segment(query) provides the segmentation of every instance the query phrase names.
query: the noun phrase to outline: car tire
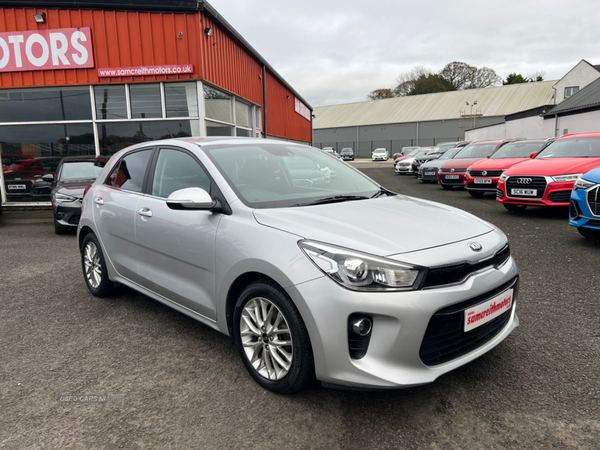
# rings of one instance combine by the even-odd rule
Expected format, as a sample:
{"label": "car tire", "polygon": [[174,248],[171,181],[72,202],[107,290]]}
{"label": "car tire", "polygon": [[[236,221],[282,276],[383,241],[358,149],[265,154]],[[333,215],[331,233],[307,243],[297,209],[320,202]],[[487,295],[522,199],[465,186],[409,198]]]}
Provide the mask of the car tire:
{"label": "car tire", "polygon": [[105,297],[111,294],[114,289],[114,284],[109,280],[105,259],[100,245],[96,237],[93,233],[89,233],[84,238],[81,247],[81,260],[84,279],[89,290],[95,297]]}
{"label": "car tire", "polygon": [[479,198],[484,196],[485,192],[483,191],[476,191],[470,190],[468,191],[471,196]]}
{"label": "car tire", "polygon": [[509,211],[514,212],[518,212],[522,211],[526,209],[528,205],[513,204],[507,203],[503,203],[503,206]]}
{"label": "car tire", "polygon": [[[314,382],[315,376],[314,360],[308,332],[299,312],[286,292],[275,283],[269,280],[262,280],[251,283],[243,290],[238,299],[234,310],[233,323],[234,339],[245,367],[257,383],[270,391],[281,394],[292,394],[305,388]],[[279,322],[277,332],[268,326]],[[289,345],[276,345],[271,342],[289,342]],[[267,326],[264,319],[268,319]]]}
{"label": "car tire", "polygon": [[66,234],[68,231],[68,227],[66,227],[58,223],[58,221],[55,216],[54,219],[54,224],[55,234],[59,235]]}
{"label": "car tire", "polygon": [[600,230],[591,229],[582,227],[577,227],[577,229],[581,236],[582,236],[589,239],[600,240]]}
{"label": "car tire", "polygon": [[453,186],[452,185],[448,185],[440,184],[441,185],[443,189],[448,190],[452,190],[453,188]]}

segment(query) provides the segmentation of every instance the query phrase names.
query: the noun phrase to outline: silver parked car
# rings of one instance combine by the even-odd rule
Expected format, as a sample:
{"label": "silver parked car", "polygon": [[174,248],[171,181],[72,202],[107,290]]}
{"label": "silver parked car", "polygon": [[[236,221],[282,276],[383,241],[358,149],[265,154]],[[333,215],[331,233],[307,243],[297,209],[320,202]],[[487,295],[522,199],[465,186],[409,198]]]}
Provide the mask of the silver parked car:
{"label": "silver parked car", "polygon": [[[318,378],[324,385],[357,388],[398,388],[433,382],[436,378],[479,357],[503,341],[519,323],[515,312],[518,289],[518,271],[504,234],[495,226],[463,211],[451,207],[392,193],[350,166],[312,148],[288,142],[245,138],[192,138],[147,142],[124,149],[113,156],[84,196],[78,234],[84,278],[90,293],[100,297],[110,294],[115,282],[139,291],[232,337],[250,374],[261,386],[279,393],[294,393]],[[298,158],[313,160],[316,167],[328,167],[337,174],[326,183],[295,183],[291,169]]]}

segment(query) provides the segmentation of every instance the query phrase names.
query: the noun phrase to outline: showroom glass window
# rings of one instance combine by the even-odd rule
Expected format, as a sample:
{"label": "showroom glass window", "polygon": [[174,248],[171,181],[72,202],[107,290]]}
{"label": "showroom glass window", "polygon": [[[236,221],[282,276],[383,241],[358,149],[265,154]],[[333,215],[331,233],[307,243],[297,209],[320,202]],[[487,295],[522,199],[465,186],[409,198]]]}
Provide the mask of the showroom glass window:
{"label": "showroom glass window", "polygon": [[162,113],[160,83],[153,83],[151,84],[133,84],[129,86],[131,109],[131,118],[162,118]]}
{"label": "showroom glass window", "polygon": [[126,91],[124,85],[108,85],[106,86],[95,86],[94,89],[96,108],[96,117],[98,120],[121,119],[127,119],[127,112]]}
{"label": "showroom glass window", "polygon": [[166,110],[166,115],[168,118],[175,117],[198,117],[198,102],[197,91],[195,82],[185,82],[181,83],[164,83]]}
{"label": "showroom glass window", "polygon": [[47,121],[78,120],[91,120],[92,116],[89,86],[82,87],[46,88],[11,89],[0,92],[0,122],[24,122]]}

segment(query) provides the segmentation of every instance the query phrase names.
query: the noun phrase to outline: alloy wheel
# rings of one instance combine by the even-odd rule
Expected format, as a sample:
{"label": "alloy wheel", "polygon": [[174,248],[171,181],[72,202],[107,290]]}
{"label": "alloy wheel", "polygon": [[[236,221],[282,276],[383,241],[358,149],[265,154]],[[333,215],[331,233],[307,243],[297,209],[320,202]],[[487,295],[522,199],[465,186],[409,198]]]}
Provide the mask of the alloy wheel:
{"label": "alloy wheel", "polygon": [[261,376],[272,381],[280,380],[288,374],[291,368],[293,359],[293,346],[291,330],[285,317],[279,308],[271,301],[263,297],[257,297],[249,300],[243,308],[240,319],[240,335],[244,353],[250,363]]}
{"label": "alloy wheel", "polygon": [[100,285],[102,273],[101,272],[102,269],[100,261],[100,255],[96,246],[93,241],[92,243],[91,241],[86,244],[84,251],[84,255],[85,273],[86,279],[90,286],[97,290]]}

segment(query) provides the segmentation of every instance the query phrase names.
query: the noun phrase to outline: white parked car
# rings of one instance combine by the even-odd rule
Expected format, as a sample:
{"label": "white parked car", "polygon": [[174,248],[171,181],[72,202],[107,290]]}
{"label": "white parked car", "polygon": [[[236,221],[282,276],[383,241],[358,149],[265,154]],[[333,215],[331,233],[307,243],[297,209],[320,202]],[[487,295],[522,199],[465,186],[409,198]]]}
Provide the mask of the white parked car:
{"label": "white parked car", "polygon": [[395,164],[395,171],[398,173],[413,173],[412,165],[416,158],[422,157],[432,150],[427,148],[426,150],[422,150],[411,156],[407,158],[402,159]]}
{"label": "white parked car", "polygon": [[386,162],[389,158],[388,151],[384,148],[379,148],[375,149],[372,155],[372,161],[382,160]]}

